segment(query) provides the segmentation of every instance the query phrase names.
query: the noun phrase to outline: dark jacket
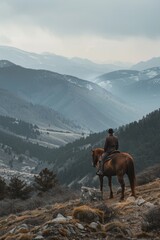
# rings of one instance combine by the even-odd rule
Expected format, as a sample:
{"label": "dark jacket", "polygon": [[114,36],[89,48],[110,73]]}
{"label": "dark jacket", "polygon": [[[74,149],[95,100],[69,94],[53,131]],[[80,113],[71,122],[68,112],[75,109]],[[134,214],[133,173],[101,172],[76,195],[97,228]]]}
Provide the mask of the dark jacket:
{"label": "dark jacket", "polygon": [[110,135],[106,137],[106,139],[104,147],[104,152],[111,153],[113,151],[118,150],[119,145],[118,140],[118,138],[117,137],[113,135]]}

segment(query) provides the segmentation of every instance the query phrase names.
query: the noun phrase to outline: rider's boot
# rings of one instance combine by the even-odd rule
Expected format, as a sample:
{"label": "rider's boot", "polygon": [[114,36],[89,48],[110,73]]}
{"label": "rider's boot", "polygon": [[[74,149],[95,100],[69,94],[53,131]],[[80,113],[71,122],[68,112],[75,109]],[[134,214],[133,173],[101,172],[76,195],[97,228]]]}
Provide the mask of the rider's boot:
{"label": "rider's boot", "polygon": [[97,172],[95,173],[98,175],[103,175],[103,163],[101,159],[99,162],[99,168]]}

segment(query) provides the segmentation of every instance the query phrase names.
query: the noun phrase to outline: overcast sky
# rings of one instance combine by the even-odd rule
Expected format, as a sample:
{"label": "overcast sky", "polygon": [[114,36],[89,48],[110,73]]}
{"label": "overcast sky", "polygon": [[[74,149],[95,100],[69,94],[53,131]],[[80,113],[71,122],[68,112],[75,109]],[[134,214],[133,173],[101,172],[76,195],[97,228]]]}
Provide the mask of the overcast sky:
{"label": "overcast sky", "polygon": [[6,45],[16,47],[28,51],[40,53],[45,52],[49,52],[69,57],[75,57],[87,58],[100,63],[105,62],[122,61],[135,63],[142,60],[146,60],[153,57],[160,56],[160,0],[0,0],[0,45]]}

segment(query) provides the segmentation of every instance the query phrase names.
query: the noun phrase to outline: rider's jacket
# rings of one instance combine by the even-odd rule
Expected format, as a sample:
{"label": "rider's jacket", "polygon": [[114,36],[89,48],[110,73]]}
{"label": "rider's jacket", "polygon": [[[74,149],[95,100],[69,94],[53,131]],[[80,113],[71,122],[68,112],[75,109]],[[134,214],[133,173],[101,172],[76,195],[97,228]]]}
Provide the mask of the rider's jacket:
{"label": "rider's jacket", "polygon": [[119,145],[117,136],[111,135],[110,135],[106,137],[106,139],[104,147],[104,152],[110,153],[114,151],[114,150],[118,150]]}

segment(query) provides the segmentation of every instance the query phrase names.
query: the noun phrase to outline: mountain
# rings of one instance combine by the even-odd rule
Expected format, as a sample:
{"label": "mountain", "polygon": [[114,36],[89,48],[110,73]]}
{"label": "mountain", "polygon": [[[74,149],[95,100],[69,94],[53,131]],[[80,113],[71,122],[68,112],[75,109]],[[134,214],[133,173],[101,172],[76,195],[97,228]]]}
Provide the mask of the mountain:
{"label": "mountain", "polygon": [[[55,111],[50,108],[38,105],[33,104],[28,102],[14,94],[9,92],[8,90],[0,89],[0,115],[6,116],[5,122],[7,123],[7,116],[14,118],[13,123],[18,124],[19,120],[23,120],[23,121],[38,125],[40,133],[41,134],[32,141],[34,143],[50,147],[58,147],[73,141],[83,135],[79,134],[84,130],[71,121],[65,118],[59,113]],[[10,134],[9,126],[6,126],[7,132]],[[24,135],[25,138],[30,135]],[[2,124],[2,129],[5,129]],[[0,128],[1,130],[1,123]]]}
{"label": "mountain", "polygon": [[115,71],[98,76],[94,81],[94,82],[98,84],[102,87],[111,92],[114,94],[119,95],[119,92],[123,90],[124,87],[133,83],[140,80],[139,79],[140,75],[139,77],[140,72],[135,70],[117,70],[119,71]]}
{"label": "mountain", "polygon": [[90,79],[101,74],[122,68],[122,66],[111,64],[97,64],[91,61],[86,59],[76,58],[68,58],[49,53],[38,54],[36,53],[28,52],[12,47],[4,46],[0,46],[0,60],[1,60],[5,59],[15,63],[15,64],[20,65],[24,67],[36,69],[44,69],[56,72],[63,74],[66,74],[76,76],[80,78],[86,79]]}
{"label": "mountain", "polygon": [[159,108],[160,94],[159,95],[160,89],[159,79],[160,75],[160,67],[156,67],[152,68],[146,69],[142,71],[132,70],[122,70],[116,71],[102,75],[95,79],[95,82],[112,93],[130,104],[130,105],[137,106],[137,110],[144,114],[148,113],[158,108]]}
{"label": "mountain", "polygon": [[152,111],[160,107],[160,74],[158,74],[158,75],[152,78],[147,79],[137,82],[130,86],[126,87],[126,89],[124,89],[124,93],[129,100],[130,97],[130,101],[134,102],[134,104],[138,104],[141,106],[141,110],[143,107],[143,111],[148,112]]}
{"label": "mountain", "polygon": [[149,68],[158,67],[160,66],[160,57],[155,57],[153,58],[152,58],[146,61],[142,61],[136,64],[131,67],[132,70],[137,70],[141,71]]}
{"label": "mountain", "polygon": [[54,110],[65,116],[65,118],[72,120],[83,128],[92,131],[100,131],[112,126],[116,127],[138,118],[138,114],[131,108],[107,91],[94,83],[71,76],[56,73],[44,70],[27,69],[9,62],[7,67],[6,61],[1,61],[1,65],[6,67],[0,67],[0,87],[9,91],[26,101],[52,108]]}

